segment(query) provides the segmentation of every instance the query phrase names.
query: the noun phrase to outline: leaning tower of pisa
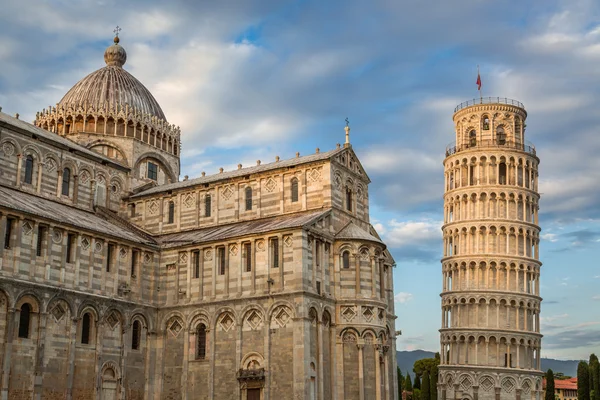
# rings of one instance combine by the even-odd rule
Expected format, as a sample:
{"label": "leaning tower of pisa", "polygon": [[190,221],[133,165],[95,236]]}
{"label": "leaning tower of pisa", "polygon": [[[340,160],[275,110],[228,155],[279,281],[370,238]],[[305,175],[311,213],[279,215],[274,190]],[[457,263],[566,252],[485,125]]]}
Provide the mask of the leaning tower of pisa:
{"label": "leaning tower of pisa", "polygon": [[444,163],[445,182],[442,269],[443,273],[441,344],[441,364],[439,369],[438,394],[440,399],[503,400],[539,399],[542,391],[540,358],[541,338],[539,327],[540,302],[539,287],[540,275],[538,209],[538,159],[534,146],[525,140],[526,109],[520,102],[504,98],[483,98],[459,104],[454,111],[456,141],[447,147]]}

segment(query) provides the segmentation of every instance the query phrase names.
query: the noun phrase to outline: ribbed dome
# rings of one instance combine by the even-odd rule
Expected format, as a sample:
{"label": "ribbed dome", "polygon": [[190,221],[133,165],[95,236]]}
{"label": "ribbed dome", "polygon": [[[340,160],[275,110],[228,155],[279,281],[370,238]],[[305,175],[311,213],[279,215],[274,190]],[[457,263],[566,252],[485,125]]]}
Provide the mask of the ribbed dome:
{"label": "ribbed dome", "polygon": [[91,106],[101,106],[105,104],[124,108],[127,104],[134,111],[152,115],[166,121],[165,115],[156,100],[145,86],[132,75],[122,68],[126,60],[126,52],[115,39],[115,43],[107,48],[104,55],[106,66],[90,74],[81,80],[67,92],[57,106],[62,107],[72,107],[76,109],[80,107]]}

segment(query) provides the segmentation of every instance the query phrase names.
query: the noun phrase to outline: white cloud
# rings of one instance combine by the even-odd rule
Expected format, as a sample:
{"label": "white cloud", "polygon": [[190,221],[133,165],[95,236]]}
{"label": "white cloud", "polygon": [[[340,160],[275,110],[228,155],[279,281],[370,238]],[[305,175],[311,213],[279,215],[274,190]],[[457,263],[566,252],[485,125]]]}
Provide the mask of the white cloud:
{"label": "white cloud", "polygon": [[402,304],[406,303],[412,300],[413,296],[413,294],[412,293],[404,292],[398,292],[394,297],[395,302]]}
{"label": "white cloud", "polygon": [[600,295],[595,295],[597,296],[593,296],[592,299],[593,300],[595,300],[600,301]]}
{"label": "white cloud", "polygon": [[556,234],[548,233],[547,234],[543,234],[539,236],[544,240],[551,242],[557,242],[558,240],[557,236]]}
{"label": "white cloud", "polygon": [[441,248],[442,244],[441,239],[442,235],[441,230],[442,221],[436,221],[427,220],[417,221],[409,221],[403,222],[393,219],[387,223],[387,232],[385,235],[386,242],[389,246],[394,247],[419,246],[427,246],[434,245]]}

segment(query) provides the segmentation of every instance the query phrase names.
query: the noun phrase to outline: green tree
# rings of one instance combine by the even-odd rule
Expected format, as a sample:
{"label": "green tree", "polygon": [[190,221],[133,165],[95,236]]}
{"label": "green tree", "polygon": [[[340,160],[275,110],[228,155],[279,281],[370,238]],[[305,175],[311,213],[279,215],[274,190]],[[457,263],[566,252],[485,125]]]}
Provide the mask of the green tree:
{"label": "green tree", "polygon": [[545,400],[555,400],[555,391],[554,374],[552,370],[553,369],[548,369],[547,373],[546,374],[546,385]]}
{"label": "green tree", "polygon": [[590,356],[589,360],[590,380],[589,379],[590,387],[590,400],[600,400],[600,364],[597,356],[593,352]]}
{"label": "green tree", "polygon": [[422,395],[421,390],[417,388],[414,388],[412,394],[412,400],[423,400],[421,399]]}
{"label": "green tree", "polygon": [[578,400],[590,400],[590,383],[589,385],[590,372],[588,364],[586,361],[580,361],[577,370],[577,374]]}
{"label": "green tree", "polygon": [[430,372],[430,400],[436,400],[438,399],[437,394],[438,372],[439,373],[437,364]]}
{"label": "green tree", "polygon": [[409,375],[408,371],[404,382],[404,390],[407,392],[412,392],[413,390],[413,386],[411,380],[410,373]]}
{"label": "green tree", "polygon": [[413,384],[413,388],[416,389],[421,389],[421,381],[419,375],[416,375]]}
{"label": "green tree", "polygon": [[404,377],[402,374],[400,367],[397,367],[397,371],[398,389],[398,393],[399,397],[397,398],[401,399],[402,397],[402,392],[404,384]]}
{"label": "green tree", "polygon": [[440,356],[437,352],[433,358],[426,358],[418,360],[414,363],[413,368],[413,372],[418,376],[422,376],[423,372],[427,371],[431,377],[433,369],[437,367],[440,363]]}
{"label": "green tree", "polygon": [[430,379],[429,372],[425,371],[424,370],[423,374],[421,394],[421,400],[430,400]]}

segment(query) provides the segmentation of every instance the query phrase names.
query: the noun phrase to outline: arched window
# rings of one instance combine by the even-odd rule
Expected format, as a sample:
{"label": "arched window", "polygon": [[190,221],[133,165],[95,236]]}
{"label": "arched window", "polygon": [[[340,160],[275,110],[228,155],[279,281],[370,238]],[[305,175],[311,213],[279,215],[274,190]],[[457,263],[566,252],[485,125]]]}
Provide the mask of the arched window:
{"label": "arched window", "polygon": [[168,207],[168,223],[174,223],[174,219],[175,205],[173,201],[170,201]]}
{"label": "arched window", "polygon": [[205,359],[206,355],[206,326],[203,324],[199,324],[196,330],[196,359]]}
{"label": "arched window", "polygon": [[352,191],[350,187],[347,187],[346,190],[346,207],[347,211],[352,211]]}
{"label": "arched window", "polygon": [[476,131],[475,130],[471,130],[469,133],[469,146],[472,147],[477,145]]}
{"label": "arched window", "polygon": [[67,196],[69,196],[70,190],[70,184],[71,172],[69,168],[64,168],[63,172],[62,181],[62,195]]}
{"label": "arched window", "polygon": [[499,127],[498,127],[496,132],[497,138],[497,144],[502,145],[504,145],[506,142],[506,135],[503,127],[501,126]]}
{"label": "arched window", "polygon": [[490,124],[489,116],[488,115],[484,115],[482,118],[482,126],[483,130],[489,130]]}
{"label": "arched window", "polygon": [[252,210],[252,188],[248,186],[245,190],[245,210],[247,211]]}
{"label": "arched window", "polygon": [[298,200],[298,179],[294,178],[293,178],[291,182],[291,201],[293,202],[297,202]]}
{"label": "arched window", "polygon": [[29,303],[25,303],[21,306],[20,313],[19,323],[18,338],[29,338],[30,321],[31,307]]}
{"label": "arched window", "polygon": [[349,269],[350,267],[350,255],[349,251],[344,251],[342,254],[343,268],[345,269]]}
{"label": "arched window", "polygon": [[132,350],[138,350],[140,345],[141,331],[141,323],[137,320],[133,322],[132,329],[132,342],[131,346]]}
{"label": "arched window", "polygon": [[32,184],[33,172],[33,168],[34,160],[32,155],[28,155],[25,160],[25,168],[24,183],[28,184]]}
{"label": "arched window", "polygon": [[90,313],[85,313],[83,316],[82,320],[81,337],[81,343],[84,344],[88,344],[90,343],[91,323],[91,317]]}
{"label": "arched window", "polygon": [[211,197],[210,195],[206,195],[205,200],[205,217],[210,217],[211,215]]}

